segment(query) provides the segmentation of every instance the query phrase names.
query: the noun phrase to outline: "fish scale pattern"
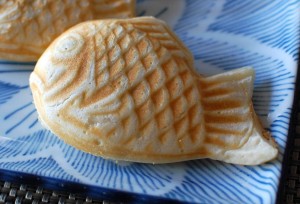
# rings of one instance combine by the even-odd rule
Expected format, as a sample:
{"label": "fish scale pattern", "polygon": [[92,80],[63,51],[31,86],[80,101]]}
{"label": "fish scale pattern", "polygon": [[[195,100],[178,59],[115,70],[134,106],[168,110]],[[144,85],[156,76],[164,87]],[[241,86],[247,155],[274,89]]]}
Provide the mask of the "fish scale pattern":
{"label": "fish scale pattern", "polygon": [[[191,82],[192,80],[190,73],[186,70],[188,69],[187,64],[179,70],[178,64],[183,62],[176,62],[167,51],[171,49],[167,45],[175,46],[171,43],[167,37],[163,35],[164,28],[160,27],[156,28],[156,32],[151,31],[148,35],[152,41],[152,46],[154,45],[150,53],[143,49],[150,49],[144,45],[140,46],[138,44],[148,44],[149,42],[142,41],[137,43],[137,48],[132,48],[140,51],[139,52],[142,60],[132,65],[145,68],[140,71],[144,73],[144,77],[140,79],[142,81],[136,82],[137,79],[130,76],[130,71],[134,74],[136,71],[129,70],[127,74],[130,84],[131,82],[130,77],[133,81],[137,83],[132,92],[139,121],[141,125],[140,131],[143,132],[144,128],[154,129],[158,128],[163,130],[159,138],[161,143],[163,143],[165,139],[170,138],[170,135],[179,135],[179,142],[185,132],[189,130],[187,125],[188,121],[187,112],[183,111],[188,105],[187,100],[191,101],[191,106],[189,111],[194,112],[196,108],[192,106],[200,105],[197,102],[197,94],[195,87]],[[140,95],[139,90],[142,85],[142,92],[149,92],[144,98],[151,98],[142,102],[136,99]],[[176,85],[185,87],[182,92],[174,93],[173,89]],[[161,60],[160,65],[150,64],[152,60],[151,57],[157,58]],[[177,118],[173,122],[172,119],[166,122],[166,118]],[[196,136],[195,133],[190,136],[191,141]],[[137,25],[135,25],[138,29],[145,30]],[[170,98],[170,102],[167,102],[166,98]],[[178,114],[182,114],[182,116],[178,118]],[[154,24],[151,28],[155,28]],[[146,90],[150,88],[150,92]],[[133,137],[128,139],[131,141]],[[143,63],[143,58],[145,59]]]}
{"label": "fish scale pattern", "polygon": [[[40,2],[36,1],[32,3],[25,6],[17,4],[16,5],[12,4],[11,7],[6,8],[12,11],[12,13],[8,13],[8,15],[12,15],[14,20],[18,20],[17,19],[30,22],[24,24],[25,28],[15,26],[10,29],[15,29],[8,32],[14,32],[14,35],[5,35],[12,39],[14,43],[24,40],[24,35],[26,39],[34,37],[37,41],[37,46],[43,45],[46,43],[48,44],[54,36],[57,36],[57,33],[61,33],[66,27],[66,22],[73,24],[80,18],[87,19],[91,18],[91,13],[89,12],[82,13],[78,12],[81,6],[78,1],[74,1],[74,3],[67,5],[62,1],[42,1]],[[42,15],[40,15],[43,11],[47,17],[46,18]],[[18,14],[19,11],[22,11],[23,15]],[[37,30],[41,32],[32,32]],[[42,40],[47,38],[46,42]],[[5,20],[11,20],[10,18]],[[48,26],[49,24],[54,26]],[[77,15],[73,15],[77,13]],[[65,15],[70,14],[72,15]]]}
{"label": "fish scale pattern", "polygon": [[[91,52],[100,48],[107,51],[95,53],[94,62],[90,65],[94,67],[92,73],[78,67],[71,72],[81,71],[85,74],[73,74],[66,80],[72,83],[83,75],[91,80],[88,84],[98,84],[94,89],[90,87],[63,104],[57,115],[72,123],[74,127],[79,124],[83,127],[86,123],[75,115],[74,104],[86,110],[98,103],[113,95],[115,99],[97,107],[116,106],[110,111],[94,113],[94,111],[87,111],[86,115],[90,125],[85,134],[94,135],[93,144],[99,144],[103,140],[111,140],[121,148],[124,144],[138,152],[134,143],[138,140],[144,140],[142,149],[146,149],[147,154],[157,154],[154,146],[161,146],[160,150],[166,153],[177,150],[176,154],[186,151],[193,151],[190,145],[197,147],[202,140],[197,138],[203,136],[200,99],[197,85],[192,75],[191,66],[187,60],[190,55],[180,51],[182,45],[174,43],[167,28],[151,22],[146,26],[142,23],[106,23],[98,24],[92,23],[86,25],[86,29],[75,28],[81,35],[85,35],[78,30],[88,30],[92,32],[89,28],[95,29],[95,34],[89,37],[93,45],[88,46]],[[58,94],[46,95],[47,101],[54,101],[58,95],[69,98],[68,93],[54,91]],[[52,90],[58,81],[62,80],[63,75],[47,84],[47,90]],[[42,75],[38,74],[42,81],[50,81]],[[104,124],[98,130],[99,118]],[[178,135],[174,143],[172,139],[173,135]],[[67,39],[62,38],[61,44]],[[156,138],[151,138],[155,135],[160,135]],[[84,82],[82,81],[80,86],[84,86]],[[82,100],[78,104],[76,100]],[[110,116],[108,120],[106,115]],[[118,138],[121,133],[122,137]]]}
{"label": "fish scale pattern", "polygon": [[78,0],[70,1],[66,0],[60,1],[51,0],[39,1],[20,1],[15,0],[11,1],[2,1],[0,4],[0,10],[2,14],[0,20],[0,53],[1,57],[8,58],[13,54],[18,55],[24,60],[37,60],[38,58],[54,39],[69,28],[81,22],[94,19],[113,18],[123,18],[133,15],[133,9],[131,0],[122,1],[118,0],[106,1],[108,0],[82,0],[84,1]]}

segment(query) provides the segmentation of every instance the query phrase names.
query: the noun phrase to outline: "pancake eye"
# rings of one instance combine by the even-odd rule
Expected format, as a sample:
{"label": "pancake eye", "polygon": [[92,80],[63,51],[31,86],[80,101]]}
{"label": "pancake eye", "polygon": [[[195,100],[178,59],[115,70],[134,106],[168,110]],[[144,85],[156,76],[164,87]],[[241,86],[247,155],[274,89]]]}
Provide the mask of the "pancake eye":
{"label": "pancake eye", "polygon": [[73,57],[80,52],[83,47],[84,41],[81,35],[80,35],[76,33],[72,33],[67,36],[63,37],[56,42],[54,49],[54,57],[62,59],[69,58]]}

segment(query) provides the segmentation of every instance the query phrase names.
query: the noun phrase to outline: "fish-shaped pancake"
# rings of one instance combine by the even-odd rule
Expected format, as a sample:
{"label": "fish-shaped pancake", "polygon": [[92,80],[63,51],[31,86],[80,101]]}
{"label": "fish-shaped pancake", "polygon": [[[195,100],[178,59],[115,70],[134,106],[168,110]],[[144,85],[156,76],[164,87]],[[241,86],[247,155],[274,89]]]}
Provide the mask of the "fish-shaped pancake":
{"label": "fish-shaped pancake", "polygon": [[39,60],[30,78],[30,85],[40,120],[44,126],[68,143],[86,152],[110,159],[149,163],[165,163],[204,158],[209,158],[237,164],[250,165],[260,164],[275,158],[278,152],[276,145],[271,137],[262,127],[253,109],[251,100],[253,88],[254,72],[252,68],[243,68],[210,77],[204,77],[195,72],[192,54],[167,26],[164,22],[151,17],[141,17],[124,20],[101,20],[82,23],[72,28],[63,34],[52,43]]}
{"label": "fish-shaped pancake", "polygon": [[54,39],[69,28],[81,22],[94,19],[113,18],[122,18],[133,17],[135,14],[135,0],[2,0],[0,3],[0,59],[5,59],[17,61],[37,61],[40,56]]}

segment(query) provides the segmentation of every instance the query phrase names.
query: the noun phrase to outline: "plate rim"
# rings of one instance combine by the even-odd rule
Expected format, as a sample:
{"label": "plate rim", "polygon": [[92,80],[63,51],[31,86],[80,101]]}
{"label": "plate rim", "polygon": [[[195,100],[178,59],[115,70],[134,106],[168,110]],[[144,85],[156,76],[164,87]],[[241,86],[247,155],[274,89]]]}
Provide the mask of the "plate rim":
{"label": "plate rim", "polygon": [[289,158],[291,154],[296,132],[297,116],[300,109],[297,103],[300,99],[300,71],[299,73],[300,67],[300,46],[299,44],[298,51],[298,55],[296,72],[295,79],[294,89],[293,102],[290,115],[289,126],[283,157],[281,164],[281,169],[279,181],[276,196],[276,204],[280,204],[285,201],[284,200],[284,195],[285,185],[288,174],[288,166],[289,168],[291,162]]}

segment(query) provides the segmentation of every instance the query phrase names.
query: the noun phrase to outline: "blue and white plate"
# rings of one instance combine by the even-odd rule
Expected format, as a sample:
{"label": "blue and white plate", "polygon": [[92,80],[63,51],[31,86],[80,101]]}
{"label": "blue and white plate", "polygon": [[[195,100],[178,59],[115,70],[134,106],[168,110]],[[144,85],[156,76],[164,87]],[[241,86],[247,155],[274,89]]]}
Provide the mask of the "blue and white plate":
{"label": "blue and white plate", "polygon": [[53,181],[63,184],[71,183],[89,187],[93,186],[93,192],[103,190],[107,193],[116,190],[135,193],[134,198],[146,198],[150,196],[173,199],[187,202],[210,203],[250,203],[275,203],[281,169],[282,156],[285,149],[294,91],[295,78],[297,70],[300,29],[300,2],[296,0],[246,0],[242,1],[220,0],[162,0],[158,1],[148,0],[139,0],[136,12],[140,15],[153,15],[166,21],[191,50],[195,58],[197,69],[202,74],[209,75],[244,66],[253,66],[256,71],[256,76],[253,100],[255,108],[264,125],[272,134],[280,148],[280,154],[278,160],[259,166],[237,166],[209,160],[201,160],[165,165],[153,165],[110,161],[81,152],[66,144],[41,126],[37,119],[36,111],[32,101],[32,97],[28,84],[28,77],[35,64],[0,61],[0,166],[1,172],[17,172],[21,175],[32,174],[44,180],[45,183]]}

